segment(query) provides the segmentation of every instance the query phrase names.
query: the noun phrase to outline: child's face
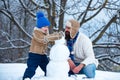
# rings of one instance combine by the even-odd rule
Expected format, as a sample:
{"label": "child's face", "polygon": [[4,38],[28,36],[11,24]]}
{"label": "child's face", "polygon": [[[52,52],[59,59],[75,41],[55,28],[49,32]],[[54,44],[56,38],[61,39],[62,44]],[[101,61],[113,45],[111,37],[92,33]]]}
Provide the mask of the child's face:
{"label": "child's face", "polygon": [[42,27],[41,30],[45,33],[47,34],[48,32],[48,26],[44,26],[46,27]]}

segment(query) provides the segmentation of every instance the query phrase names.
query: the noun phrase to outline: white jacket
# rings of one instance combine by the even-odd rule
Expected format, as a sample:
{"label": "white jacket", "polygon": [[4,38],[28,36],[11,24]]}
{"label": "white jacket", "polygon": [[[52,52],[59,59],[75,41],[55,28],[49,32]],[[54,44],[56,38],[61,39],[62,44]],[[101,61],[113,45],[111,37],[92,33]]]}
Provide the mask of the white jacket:
{"label": "white jacket", "polygon": [[78,37],[75,43],[74,44],[73,49],[74,47],[73,52],[74,56],[75,54],[75,62],[80,63],[82,63],[86,65],[86,67],[89,63],[90,64],[94,63],[96,66],[97,68],[98,64],[98,60],[96,59],[95,58],[95,57],[92,44],[91,40],[85,35],[81,33],[79,33]]}

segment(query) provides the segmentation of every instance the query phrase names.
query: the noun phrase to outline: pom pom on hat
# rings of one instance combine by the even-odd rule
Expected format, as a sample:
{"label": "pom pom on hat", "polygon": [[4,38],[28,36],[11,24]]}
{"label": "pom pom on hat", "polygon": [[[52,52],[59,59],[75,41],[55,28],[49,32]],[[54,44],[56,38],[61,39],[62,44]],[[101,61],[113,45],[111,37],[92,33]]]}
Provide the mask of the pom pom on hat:
{"label": "pom pom on hat", "polygon": [[44,14],[42,12],[38,12],[36,15],[37,18],[44,17]]}
{"label": "pom pom on hat", "polygon": [[49,21],[44,15],[42,12],[37,12],[36,16],[36,18],[37,16],[36,27],[41,28],[47,26],[49,27],[50,26],[50,22]]}

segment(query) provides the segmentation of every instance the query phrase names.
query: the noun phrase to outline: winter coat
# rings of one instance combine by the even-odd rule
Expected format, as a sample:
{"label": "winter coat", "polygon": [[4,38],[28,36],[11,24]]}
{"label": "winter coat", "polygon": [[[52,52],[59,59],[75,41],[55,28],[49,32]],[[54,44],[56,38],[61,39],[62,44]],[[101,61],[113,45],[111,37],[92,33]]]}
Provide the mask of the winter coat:
{"label": "winter coat", "polygon": [[33,32],[33,36],[31,42],[30,51],[28,51],[33,53],[40,54],[45,54],[45,50],[46,52],[48,42],[54,42],[54,40],[56,40],[60,38],[61,37],[59,33],[50,34],[46,34],[44,33],[39,29],[35,27]]}
{"label": "winter coat", "polygon": [[98,60],[96,58],[95,60],[95,55],[94,54],[91,40],[85,35],[81,33],[79,33],[78,37],[75,43],[74,42],[73,51],[75,58],[74,58],[76,63],[82,63],[86,65],[88,65],[94,63],[96,66],[97,68],[98,64]]}

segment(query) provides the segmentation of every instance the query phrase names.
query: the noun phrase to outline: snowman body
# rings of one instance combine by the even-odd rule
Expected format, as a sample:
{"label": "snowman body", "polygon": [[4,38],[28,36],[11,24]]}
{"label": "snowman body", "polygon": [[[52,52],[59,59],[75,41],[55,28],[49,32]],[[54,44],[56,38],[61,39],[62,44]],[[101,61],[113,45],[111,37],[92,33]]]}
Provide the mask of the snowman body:
{"label": "snowman body", "polygon": [[69,55],[70,53],[66,45],[65,44],[65,39],[63,38],[59,40],[57,40],[55,41],[55,45],[51,48],[50,52],[50,56],[48,57],[50,57],[50,61],[47,66],[47,77],[60,78],[62,80],[63,79],[64,80],[68,78],[68,73],[70,69],[68,62]]}

